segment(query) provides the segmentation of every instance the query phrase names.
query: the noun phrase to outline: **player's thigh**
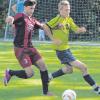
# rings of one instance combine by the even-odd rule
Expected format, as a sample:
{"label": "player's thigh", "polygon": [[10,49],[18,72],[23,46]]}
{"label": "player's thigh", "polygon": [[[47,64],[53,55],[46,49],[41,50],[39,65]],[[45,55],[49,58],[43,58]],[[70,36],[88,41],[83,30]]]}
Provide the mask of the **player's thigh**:
{"label": "player's thigh", "polygon": [[23,59],[19,59],[19,57],[17,58],[21,66],[25,71],[27,75],[27,77],[32,77],[34,73],[33,72],[31,59],[30,59],[29,55],[25,54],[24,54],[22,58]]}
{"label": "player's thigh", "polygon": [[87,66],[85,64],[78,60],[76,60],[70,63],[73,67],[80,69],[83,69]]}
{"label": "player's thigh", "polygon": [[14,49],[15,51],[15,55],[18,61],[21,66],[21,67],[25,68],[31,66],[32,64],[31,60],[28,54],[23,53],[23,48],[16,48]]}
{"label": "player's thigh", "polygon": [[38,68],[37,62],[42,58],[40,54],[35,48],[31,48],[32,55],[31,53],[30,57],[32,64],[37,66]]}
{"label": "player's thigh", "polygon": [[36,62],[37,67],[38,66],[40,70],[45,71],[46,69],[46,64],[45,64],[43,59],[42,58],[40,59]]}
{"label": "player's thigh", "polygon": [[17,58],[19,59],[18,60],[20,64],[23,68],[26,68],[32,65],[31,59],[30,59],[29,55],[25,54],[24,54],[22,59]]}
{"label": "player's thigh", "polygon": [[66,64],[65,65],[62,69],[64,73],[72,73],[73,71],[73,67]]}

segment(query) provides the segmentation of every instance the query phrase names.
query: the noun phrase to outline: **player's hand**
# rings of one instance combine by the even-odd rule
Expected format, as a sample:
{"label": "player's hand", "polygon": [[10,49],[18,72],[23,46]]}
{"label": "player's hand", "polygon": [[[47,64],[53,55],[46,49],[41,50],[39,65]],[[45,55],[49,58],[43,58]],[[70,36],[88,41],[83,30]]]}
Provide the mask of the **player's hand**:
{"label": "player's hand", "polygon": [[8,16],[6,19],[6,23],[11,24],[13,24],[14,18],[12,16]]}
{"label": "player's hand", "polygon": [[85,27],[80,27],[77,31],[77,33],[85,33],[87,31]]}
{"label": "player's hand", "polygon": [[62,44],[62,41],[58,39],[53,39],[53,44],[58,45],[58,46]]}

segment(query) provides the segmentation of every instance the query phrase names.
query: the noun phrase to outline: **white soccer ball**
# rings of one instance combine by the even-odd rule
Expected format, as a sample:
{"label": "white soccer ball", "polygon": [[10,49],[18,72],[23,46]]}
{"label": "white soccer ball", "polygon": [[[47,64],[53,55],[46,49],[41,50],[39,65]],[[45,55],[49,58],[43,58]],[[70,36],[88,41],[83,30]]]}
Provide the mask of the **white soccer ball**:
{"label": "white soccer ball", "polygon": [[62,100],[76,100],[76,92],[73,90],[67,89],[69,90],[65,90],[62,95]]}

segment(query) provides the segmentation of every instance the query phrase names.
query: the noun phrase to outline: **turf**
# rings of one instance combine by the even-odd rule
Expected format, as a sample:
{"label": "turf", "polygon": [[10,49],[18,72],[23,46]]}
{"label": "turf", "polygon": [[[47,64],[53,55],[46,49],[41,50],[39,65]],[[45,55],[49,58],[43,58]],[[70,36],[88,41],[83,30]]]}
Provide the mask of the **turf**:
{"label": "turf", "polygon": [[[52,97],[42,96],[42,94],[41,81],[39,72],[37,68],[33,66],[35,74],[35,76],[29,79],[20,79],[16,77],[13,77],[7,87],[4,86],[3,83],[4,70],[8,67],[8,68],[17,70],[21,68],[18,63],[14,55],[13,50],[13,46],[11,42],[0,42],[0,100],[62,100],[61,96],[64,90],[69,89],[75,90],[75,91],[77,95],[77,100],[100,100],[100,96],[97,95],[93,92],[91,87],[83,80],[82,75],[80,71],[76,69],[74,69],[74,73],[69,75],[65,75],[61,77],[55,79],[51,82],[50,83],[49,87],[50,91],[54,91],[52,92],[56,95]],[[88,70],[90,74],[91,74],[98,84],[100,84],[100,47],[98,46],[73,46],[72,44],[71,48],[72,52],[76,57],[77,58],[86,64],[87,64]],[[56,56],[55,52],[51,49],[51,45],[49,44],[35,44],[35,46],[36,46],[43,57],[47,65],[49,72],[52,72],[58,69],[62,66]]]}

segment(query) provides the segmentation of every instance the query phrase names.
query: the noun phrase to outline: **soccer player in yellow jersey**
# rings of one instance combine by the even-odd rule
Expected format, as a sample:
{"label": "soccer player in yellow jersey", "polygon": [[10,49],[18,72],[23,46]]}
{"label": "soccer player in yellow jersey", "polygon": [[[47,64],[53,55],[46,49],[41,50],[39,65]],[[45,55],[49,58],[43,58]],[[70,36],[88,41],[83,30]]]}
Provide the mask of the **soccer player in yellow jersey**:
{"label": "soccer player in yellow jersey", "polygon": [[58,58],[61,62],[61,63],[65,65],[66,66],[62,68],[57,71],[54,72],[49,75],[50,79],[55,78],[61,76],[65,74],[69,74],[73,72],[73,67],[78,68],[82,73],[84,80],[91,86],[92,86],[94,91],[98,94],[100,94],[100,87],[96,85],[96,83],[92,78],[88,72],[87,69],[86,65],[80,61],[75,58],[72,54],[69,47],[68,43],[68,39],[69,31],[71,30],[77,33],[86,32],[86,31],[85,27],[79,27],[75,24],[73,20],[70,16],[70,4],[67,0],[63,0],[59,2],[58,7],[59,14],[54,18],[48,22],[47,23],[47,24],[43,26],[45,26],[45,30],[47,34],[53,42],[53,47],[56,52],[56,54]]}

